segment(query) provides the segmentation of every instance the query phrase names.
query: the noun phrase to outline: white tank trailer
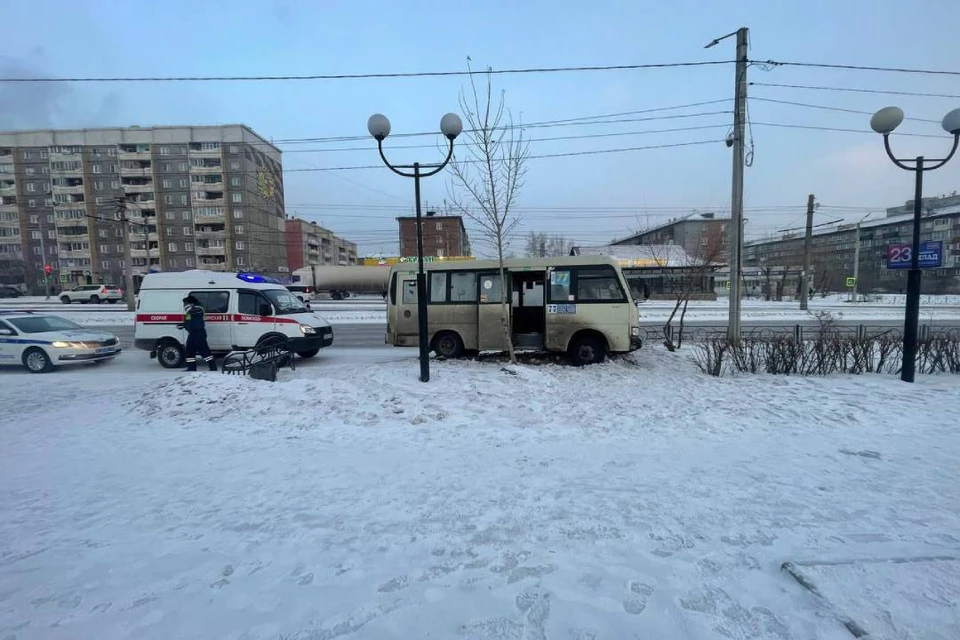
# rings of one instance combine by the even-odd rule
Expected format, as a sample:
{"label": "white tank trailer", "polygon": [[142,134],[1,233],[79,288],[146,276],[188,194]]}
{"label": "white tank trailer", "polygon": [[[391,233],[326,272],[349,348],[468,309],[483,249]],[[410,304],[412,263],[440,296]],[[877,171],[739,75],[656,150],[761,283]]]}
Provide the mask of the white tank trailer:
{"label": "white tank trailer", "polygon": [[329,293],[332,298],[338,300],[348,298],[352,295],[363,293],[374,293],[386,297],[388,286],[389,267],[383,266],[339,266],[322,265],[313,267],[305,267],[292,272],[293,284],[313,287],[317,293]]}

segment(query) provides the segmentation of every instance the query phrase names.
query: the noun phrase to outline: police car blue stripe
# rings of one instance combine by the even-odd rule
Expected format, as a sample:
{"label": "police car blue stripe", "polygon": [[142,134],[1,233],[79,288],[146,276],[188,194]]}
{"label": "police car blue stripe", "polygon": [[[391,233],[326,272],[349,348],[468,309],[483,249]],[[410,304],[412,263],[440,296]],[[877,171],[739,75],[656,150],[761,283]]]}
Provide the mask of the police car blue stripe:
{"label": "police car blue stripe", "polygon": [[0,343],[19,344],[28,344],[47,345],[51,345],[53,341],[33,340],[29,339],[9,338],[0,338]]}

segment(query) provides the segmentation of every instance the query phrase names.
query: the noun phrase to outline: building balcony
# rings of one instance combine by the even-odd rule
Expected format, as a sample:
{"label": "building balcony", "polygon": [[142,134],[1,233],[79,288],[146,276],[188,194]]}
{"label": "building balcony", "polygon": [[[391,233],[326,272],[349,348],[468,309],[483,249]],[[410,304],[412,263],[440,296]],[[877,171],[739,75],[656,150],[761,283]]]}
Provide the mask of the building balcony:
{"label": "building balcony", "polygon": [[0,220],[0,228],[15,229],[19,229],[20,223],[18,219],[14,219],[12,220]]}
{"label": "building balcony", "polygon": [[226,236],[226,231],[213,231],[195,230],[195,237],[199,240],[225,240]]}
{"label": "building balcony", "polygon": [[85,200],[81,199],[76,201],[58,202],[54,202],[54,209],[58,210],[71,209],[85,209]]}
{"label": "building balcony", "polygon": [[118,151],[117,158],[121,161],[148,161],[152,159],[151,151],[125,151],[121,149]]}
{"label": "building balcony", "polygon": [[202,256],[225,256],[226,252],[226,246],[211,246],[209,247],[196,247],[196,254]]}
{"label": "building balcony", "polygon": [[226,270],[226,262],[225,258],[220,260],[215,259],[211,258],[207,258],[198,260],[198,266],[206,269],[215,270]]}
{"label": "building balcony", "polygon": [[225,198],[211,199],[200,199],[194,197],[191,202],[193,206],[197,207],[208,206],[219,206],[221,207],[225,205]]}
{"label": "building balcony", "polygon": [[0,203],[0,212],[5,213],[18,213],[18,204],[6,204]]}
{"label": "building balcony", "polygon": [[218,147],[213,149],[202,149],[191,146],[188,150],[189,156],[194,157],[218,158],[221,156],[222,148]]}
{"label": "building balcony", "polygon": [[145,249],[131,249],[130,254],[131,258],[144,258],[144,259],[148,257],[148,251]]}
{"label": "building balcony", "polygon": [[223,168],[221,164],[216,164],[196,166],[191,164],[189,170],[191,174],[205,175],[208,174],[222,174]]}
{"label": "building balcony", "polygon": [[56,161],[73,161],[81,159],[81,152],[79,151],[66,153],[58,151],[56,152],[51,151],[49,154],[49,159],[51,162]]}
{"label": "building balcony", "polygon": [[83,242],[90,243],[90,236],[87,234],[70,235],[61,233],[58,233],[58,239],[62,242],[71,242],[69,243]]}
{"label": "building balcony", "polygon": [[127,184],[125,183],[121,185],[126,194],[139,193],[153,193],[155,186],[152,182],[145,184]]}
{"label": "building balcony", "polygon": [[215,214],[201,214],[194,212],[194,221],[197,223],[205,223],[214,224],[218,223],[223,224],[225,223],[225,216],[223,213]]}
{"label": "building balcony", "polygon": [[21,243],[21,236],[17,235],[15,236],[0,236],[0,244],[5,245],[11,245],[15,244],[19,246]]}
{"label": "building balcony", "polygon": [[60,259],[91,259],[91,253],[89,249],[85,250],[61,250],[57,252]]}
{"label": "building balcony", "polygon": [[82,183],[77,185],[60,186],[54,185],[52,189],[53,194],[59,194],[82,195],[84,194],[84,186]]}
{"label": "building balcony", "polygon": [[135,177],[152,178],[153,174],[153,170],[149,167],[145,168],[138,168],[120,167],[120,173],[121,177]]}
{"label": "building balcony", "polygon": [[206,190],[223,191],[223,179],[222,174],[208,174],[203,176],[194,176],[191,178],[203,178],[203,180],[191,179],[191,188],[198,191]]}
{"label": "building balcony", "polygon": [[7,196],[16,194],[16,186],[14,182],[5,182],[0,184],[0,195],[7,195]]}

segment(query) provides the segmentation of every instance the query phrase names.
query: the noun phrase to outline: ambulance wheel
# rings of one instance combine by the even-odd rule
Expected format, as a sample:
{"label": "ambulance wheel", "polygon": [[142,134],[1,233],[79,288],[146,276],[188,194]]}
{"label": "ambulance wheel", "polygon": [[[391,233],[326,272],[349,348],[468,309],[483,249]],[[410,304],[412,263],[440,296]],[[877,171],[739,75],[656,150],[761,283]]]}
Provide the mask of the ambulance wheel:
{"label": "ambulance wheel", "polygon": [[451,331],[445,331],[438,334],[434,339],[432,347],[438,356],[451,359],[463,357],[465,351],[464,342],[458,333]]}
{"label": "ambulance wheel", "polygon": [[312,349],[304,351],[297,352],[296,354],[302,358],[310,358],[314,357],[319,353],[320,349],[316,348],[317,349]]}
{"label": "ambulance wheel", "polygon": [[157,360],[163,368],[174,369],[184,366],[185,360],[184,350],[179,343],[172,341],[165,341],[157,345]]}
{"label": "ambulance wheel", "polygon": [[333,291],[331,294],[331,298],[335,300],[339,300],[343,299],[343,297],[340,291]]}

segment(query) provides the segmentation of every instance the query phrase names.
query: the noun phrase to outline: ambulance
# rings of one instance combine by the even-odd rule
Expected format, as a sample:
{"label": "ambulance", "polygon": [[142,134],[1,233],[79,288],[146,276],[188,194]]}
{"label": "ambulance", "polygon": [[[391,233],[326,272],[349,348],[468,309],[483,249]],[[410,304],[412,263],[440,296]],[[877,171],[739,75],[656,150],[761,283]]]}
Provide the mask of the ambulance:
{"label": "ambulance", "polygon": [[308,309],[298,297],[277,281],[263,275],[251,273],[228,273],[199,270],[181,272],[151,273],[143,277],[137,302],[134,343],[136,348],[148,351],[165,368],[178,368],[184,365],[184,346],[186,342],[186,331],[177,327],[184,321],[183,298],[192,295],[198,299],[205,311],[205,322],[208,344],[213,354],[223,354],[289,340],[297,354],[304,358],[314,357],[323,348],[333,344],[333,330],[328,322]]}

